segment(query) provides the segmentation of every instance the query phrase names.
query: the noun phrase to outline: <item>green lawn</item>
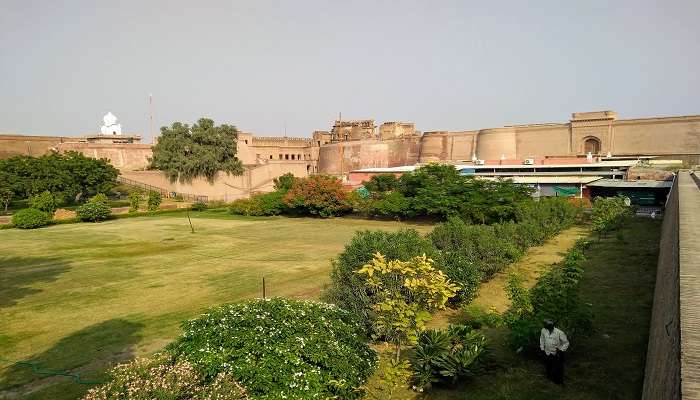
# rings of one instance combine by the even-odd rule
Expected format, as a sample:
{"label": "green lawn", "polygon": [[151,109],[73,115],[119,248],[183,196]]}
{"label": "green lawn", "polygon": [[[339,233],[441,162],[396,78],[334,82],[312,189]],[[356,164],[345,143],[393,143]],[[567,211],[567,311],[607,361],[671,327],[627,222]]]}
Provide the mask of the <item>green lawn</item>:
{"label": "green lawn", "polygon": [[[261,295],[261,277],[266,276],[268,296],[315,298],[328,280],[329,259],[335,256],[358,229],[395,229],[409,225],[426,234],[432,226],[352,219],[256,218],[237,217],[218,212],[192,213],[197,233],[191,235],[185,214],[179,213],[115,220],[99,224],[60,225],[34,231],[0,230],[0,357],[13,360],[30,360],[49,370],[81,372],[83,380],[103,379],[102,371],[115,362],[158,350],[179,334],[179,321],[198,315],[209,306]],[[408,391],[403,398],[478,400],[541,400],[637,399],[641,388],[660,232],[660,221],[635,219],[627,226],[621,239],[613,235],[594,243],[588,251],[581,296],[593,306],[595,330],[589,338],[573,338],[567,362],[567,386],[562,389],[544,380],[541,362],[516,355],[504,345],[505,330],[486,328],[492,351],[485,370],[473,379],[420,396]],[[70,399],[79,396],[87,387],[64,377],[41,378],[25,366],[17,366],[0,360],[0,398]],[[532,250],[514,268],[532,268],[539,261],[560,257],[581,231],[575,228]],[[481,307],[492,301],[497,308],[505,302],[497,298],[501,290],[484,291]],[[459,313],[448,313],[443,322],[459,322]]]}
{"label": "green lawn", "polygon": [[246,298],[261,296],[261,279],[266,278],[268,296],[315,298],[329,278],[330,259],[337,255],[357,230],[370,229],[394,230],[403,227],[413,227],[425,233],[431,226],[357,219],[257,218],[235,217],[221,212],[191,213],[196,232],[192,235],[184,213],[114,220],[98,224],[59,225],[32,231],[0,230],[0,358],[0,398],[72,399],[83,393],[89,385],[78,384],[66,377],[41,377],[26,366],[11,365],[7,360],[29,360],[42,369],[80,372],[84,381],[103,379],[103,370],[113,363],[160,349],[180,334],[179,323],[199,314],[209,307]]}

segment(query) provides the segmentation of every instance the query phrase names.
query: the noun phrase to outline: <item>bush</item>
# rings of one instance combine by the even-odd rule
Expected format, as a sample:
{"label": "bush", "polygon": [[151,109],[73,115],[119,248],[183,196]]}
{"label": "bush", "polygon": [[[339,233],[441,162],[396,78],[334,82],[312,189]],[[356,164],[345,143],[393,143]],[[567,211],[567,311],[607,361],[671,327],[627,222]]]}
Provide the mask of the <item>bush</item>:
{"label": "bush", "polygon": [[383,173],[385,174],[378,174],[373,176],[367,181],[363,182],[363,186],[370,192],[375,193],[380,193],[389,192],[394,190],[398,188],[399,181],[394,174]]}
{"label": "bush", "polygon": [[631,212],[630,207],[626,206],[624,197],[597,197],[593,203],[593,210],[591,222],[592,222],[593,230],[597,232],[601,235],[609,231],[619,229],[623,224],[625,219],[631,216]]}
{"label": "bush", "polygon": [[488,327],[501,327],[504,323],[504,318],[495,309],[485,310],[481,306],[471,305],[466,305],[461,308],[461,315],[460,317],[461,323],[474,329],[480,329],[485,326]]}
{"label": "bush", "polygon": [[190,208],[193,211],[203,211],[207,209],[207,205],[205,202],[201,201],[197,201],[193,203]]}
{"label": "bush", "polygon": [[48,191],[45,191],[38,195],[30,197],[28,203],[30,208],[37,209],[47,213],[52,216],[56,210],[58,206],[57,202],[54,196]]}
{"label": "bush", "polygon": [[358,324],[351,314],[333,305],[315,302],[290,300],[277,298],[269,300],[253,300],[216,308],[196,319],[183,324],[184,334],[169,347],[176,355],[194,364],[209,378],[223,372],[229,372],[246,387],[251,396],[257,399],[273,399],[288,398],[292,399],[331,398],[356,399],[363,395],[358,389],[376,367],[377,355],[366,343]]}
{"label": "bush", "polygon": [[374,215],[385,216],[391,216],[399,218],[407,214],[411,205],[410,201],[399,192],[392,192],[382,196],[382,197],[372,203],[372,212]]}
{"label": "bush", "polygon": [[279,215],[285,212],[288,209],[283,201],[284,193],[280,191],[275,191],[269,193],[261,194],[257,194],[247,199],[240,199],[236,200],[229,205],[229,210],[232,214],[252,216],[268,216]]}
{"label": "bush", "polygon": [[370,197],[368,192],[364,190],[357,189],[352,191],[348,193],[347,201],[350,206],[352,212],[356,214],[360,215],[364,217],[370,217],[375,214],[373,212],[375,200]]}
{"label": "bush", "polygon": [[111,210],[108,204],[102,201],[98,198],[97,200],[91,200],[83,205],[77,208],[76,211],[77,217],[82,221],[95,222],[102,221],[108,219],[111,214]]}
{"label": "bush", "polygon": [[162,195],[158,192],[154,191],[150,191],[148,195],[147,203],[147,207],[148,211],[154,211],[158,210],[159,207],[162,202]]}
{"label": "bush", "polygon": [[115,400],[128,399],[132,400],[163,399],[222,400],[238,400],[249,399],[244,388],[239,384],[227,373],[220,373],[210,382],[205,381],[204,377],[197,371],[191,363],[184,361],[177,361],[165,354],[158,354],[150,358],[138,358],[128,363],[118,365],[109,372],[110,378],[109,382],[88,391],[82,400]]}
{"label": "bush", "polygon": [[322,175],[315,175],[305,178],[295,179],[291,187],[284,197],[284,202],[290,210],[298,214],[305,215],[316,215],[322,217],[329,217],[341,214],[350,210],[350,206],[347,201],[348,194],[343,187],[341,181],[334,177]]}
{"label": "bush", "polygon": [[435,383],[455,383],[460,379],[472,376],[486,350],[486,340],[483,335],[466,326],[451,326],[445,330],[427,330],[421,334],[411,359],[416,385],[421,388],[429,388]]}
{"label": "bush", "polygon": [[431,244],[417,232],[407,229],[394,232],[378,231],[365,231],[357,232],[351,241],[337,258],[332,261],[331,278],[331,284],[323,295],[325,299],[358,316],[370,333],[374,320],[371,306],[377,302],[364,285],[364,279],[355,272],[371,261],[376,253],[382,253],[387,259],[407,261],[416,256],[425,255],[432,257],[435,251]]}
{"label": "bush", "polygon": [[28,209],[23,209],[13,214],[12,219],[13,226],[22,229],[33,229],[45,226],[51,222],[52,218],[47,212],[33,208],[26,208]]}
{"label": "bush", "polygon": [[273,180],[275,190],[285,192],[289,190],[292,186],[294,182],[297,178],[291,173],[286,173],[278,177]]}
{"label": "bush", "polygon": [[129,212],[138,212],[139,210],[141,195],[139,192],[134,191],[129,193],[129,199],[130,205]]}
{"label": "bush", "polygon": [[437,258],[438,264],[449,277],[462,288],[457,298],[462,301],[470,301],[476,295],[480,281],[487,280],[522,255],[523,251],[516,244],[498,237],[494,226],[478,225],[468,225],[459,218],[454,217],[436,226],[428,236],[432,243],[439,251]]}
{"label": "bush", "polygon": [[98,193],[89,200],[91,202],[98,202],[102,203],[106,205],[109,205],[109,201],[108,197],[104,194],[102,193]]}

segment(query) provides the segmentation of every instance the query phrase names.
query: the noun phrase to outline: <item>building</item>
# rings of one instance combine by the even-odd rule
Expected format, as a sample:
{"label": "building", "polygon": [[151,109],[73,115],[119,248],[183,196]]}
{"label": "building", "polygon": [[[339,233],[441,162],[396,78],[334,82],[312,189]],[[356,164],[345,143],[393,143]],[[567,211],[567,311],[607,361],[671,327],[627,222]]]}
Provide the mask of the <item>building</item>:
{"label": "building", "polygon": [[700,164],[700,115],[630,119],[619,119],[614,111],[574,112],[567,123],[550,123],[509,126],[476,130],[452,131],[432,131],[410,135],[382,135],[368,139],[356,138],[330,143],[320,149],[319,160],[319,171],[332,174],[344,174],[357,169],[380,167],[391,167],[430,162],[462,162],[474,159],[486,160],[543,158],[556,157],[579,157],[588,154],[634,157],[647,155],[681,160],[689,164]]}

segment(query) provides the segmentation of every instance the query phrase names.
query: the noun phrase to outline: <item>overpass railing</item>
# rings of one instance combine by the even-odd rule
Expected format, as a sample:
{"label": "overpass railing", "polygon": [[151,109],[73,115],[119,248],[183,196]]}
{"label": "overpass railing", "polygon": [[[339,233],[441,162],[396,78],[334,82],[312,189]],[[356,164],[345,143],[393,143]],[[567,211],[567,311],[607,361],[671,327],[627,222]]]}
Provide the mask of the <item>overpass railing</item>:
{"label": "overpass railing", "polygon": [[130,179],[119,176],[117,177],[117,181],[122,184],[136,188],[148,191],[154,191],[159,193],[167,198],[182,198],[183,200],[197,202],[197,201],[204,202],[208,202],[208,196],[190,194],[186,193],[172,191],[166,189]]}

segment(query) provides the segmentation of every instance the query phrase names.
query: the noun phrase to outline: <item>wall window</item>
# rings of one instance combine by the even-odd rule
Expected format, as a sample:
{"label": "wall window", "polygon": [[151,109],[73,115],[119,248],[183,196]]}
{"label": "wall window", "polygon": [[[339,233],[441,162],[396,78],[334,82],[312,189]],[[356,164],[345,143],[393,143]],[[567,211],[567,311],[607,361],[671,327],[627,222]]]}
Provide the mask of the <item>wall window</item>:
{"label": "wall window", "polygon": [[285,154],[285,160],[289,160],[289,154]]}

